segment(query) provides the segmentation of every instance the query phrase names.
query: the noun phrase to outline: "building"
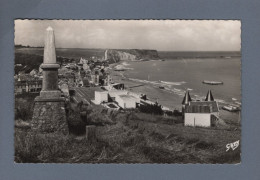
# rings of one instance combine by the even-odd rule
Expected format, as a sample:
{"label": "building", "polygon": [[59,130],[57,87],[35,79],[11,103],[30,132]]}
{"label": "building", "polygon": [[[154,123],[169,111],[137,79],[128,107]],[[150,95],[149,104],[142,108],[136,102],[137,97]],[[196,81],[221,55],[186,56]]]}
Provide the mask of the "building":
{"label": "building", "polygon": [[88,64],[83,64],[83,67],[82,65],[83,70],[87,71],[91,69],[90,68]]}
{"label": "building", "polygon": [[98,86],[99,84],[99,74],[93,74],[95,75],[91,75],[91,83],[94,85]]}
{"label": "building", "polygon": [[116,96],[116,101],[121,108],[125,109],[136,108],[136,98],[130,95],[118,95],[120,96]]}
{"label": "building", "polygon": [[104,82],[104,86],[110,86],[112,83],[112,79],[110,75],[108,73],[105,77]]}
{"label": "building", "polygon": [[32,76],[36,76],[38,74],[38,70],[34,69],[30,72],[31,77]]}
{"label": "building", "polygon": [[108,90],[109,97],[111,100],[117,102],[120,107],[124,109],[131,108],[136,108],[136,104],[139,103],[140,103],[140,98],[134,95],[135,94],[124,90],[110,90],[109,92]]}
{"label": "building", "polygon": [[[140,103],[140,98],[138,98],[132,95],[127,91],[121,90],[117,90],[103,91],[97,90],[99,91],[95,91],[95,99],[91,101],[95,104],[111,104],[116,103],[117,105],[115,106],[118,106],[124,109],[132,108],[136,108],[136,104],[139,103]],[[112,104],[111,106],[113,106]]]}
{"label": "building", "polygon": [[29,93],[37,93],[41,91],[42,87],[42,81],[40,80],[35,80],[31,81],[16,81],[15,84],[15,94],[21,94],[26,92]]}
{"label": "building", "polygon": [[182,111],[184,119],[184,125],[187,126],[195,126],[210,127],[214,125],[216,120],[218,120],[219,116],[219,109],[218,104],[214,99],[211,91],[209,90],[206,97],[204,101],[192,101],[188,91],[186,93],[183,100],[182,105]]}
{"label": "building", "polygon": [[116,97],[120,96],[121,95],[127,95],[128,92],[124,90],[110,90],[109,92],[108,90],[109,98],[111,101],[116,101]]}
{"label": "building", "polygon": [[108,92],[106,91],[95,91],[95,100],[91,102],[93,102],[95,104],[100,104],[104,102],[108,102]]}
{"label": "building", "polygon": [[88,62],[88,60],[81,57],[79,61],[80,64],[87,64]]}

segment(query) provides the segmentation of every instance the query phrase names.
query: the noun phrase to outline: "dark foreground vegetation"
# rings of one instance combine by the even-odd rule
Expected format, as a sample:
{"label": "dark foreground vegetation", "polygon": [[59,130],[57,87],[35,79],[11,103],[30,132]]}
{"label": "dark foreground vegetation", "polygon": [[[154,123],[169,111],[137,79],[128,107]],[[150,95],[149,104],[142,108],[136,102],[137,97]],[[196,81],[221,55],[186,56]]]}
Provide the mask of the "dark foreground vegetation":
{"label": "dark foreground vegetation", "polygon": [[[16,127],[15,134],[15,162],[20,163],[240,163],[240,145],[237,149],[226,152],[226,144],[236,141],[240,139],[240,129],[235,130],[230,128],[222,129],[217,129],[185,127],[178,117],[164,117],[160,115],[154,115],[133,111],[123,111],[111,112],[101,107],[98,106],[94,107],[87,107],[88,116],[82,119],[79,112],[72,107],[70,112],[67,111],[71,134],[68,136],[62,136],[58,134],[53,134],[45,135],[34,132],[29,128]],[[97,138],[93,141],[88,141],[84,135],[85,124],[92,124],[96,125]],[[79,132],[76,137],[75,132]]]}

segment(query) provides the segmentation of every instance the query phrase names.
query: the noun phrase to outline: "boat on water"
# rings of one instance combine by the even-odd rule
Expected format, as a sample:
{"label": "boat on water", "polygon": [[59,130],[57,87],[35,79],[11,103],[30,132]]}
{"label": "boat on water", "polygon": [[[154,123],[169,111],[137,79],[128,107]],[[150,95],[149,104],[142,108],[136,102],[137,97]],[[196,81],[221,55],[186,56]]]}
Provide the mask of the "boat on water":
{"label": "boat on water", "polygon": [[165,89],[165,87],[161,86],[158,87],[161,89]]}
{"label": "boat on water", "polygon": [[223,106],[222,109],[225,110],[232,112],[236,112],[240,110],[240,108],[236,106],[228,105],[227,106]]}
{"label": "boat on water", "polygon": [[221,81],[209,81],[205,80],[201,82],[204,84],[215,85],[220,85],[225,84]]}

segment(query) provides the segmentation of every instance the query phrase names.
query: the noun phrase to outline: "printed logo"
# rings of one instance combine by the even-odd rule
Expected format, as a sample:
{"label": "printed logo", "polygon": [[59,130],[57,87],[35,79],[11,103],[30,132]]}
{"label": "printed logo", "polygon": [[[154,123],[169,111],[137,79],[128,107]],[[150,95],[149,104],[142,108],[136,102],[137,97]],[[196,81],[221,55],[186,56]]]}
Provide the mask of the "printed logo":
{"label": "printed logo", "polygon": [[227,144],[226,147],[226,149],[227,147],[226,152],[230,150],[230,149],[235,150],[239,145],[239,141],[239,140],[232,143]]}

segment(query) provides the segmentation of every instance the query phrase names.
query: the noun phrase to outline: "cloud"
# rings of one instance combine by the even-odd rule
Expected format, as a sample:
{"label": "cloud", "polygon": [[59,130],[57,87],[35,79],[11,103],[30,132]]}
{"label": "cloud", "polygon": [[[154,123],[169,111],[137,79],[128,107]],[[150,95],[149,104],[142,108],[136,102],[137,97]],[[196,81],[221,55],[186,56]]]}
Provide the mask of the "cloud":
{"label": "cloud", "polygon": [[15,44],[20,44],[34,46],[43,46],[44,42],[45,29],[49,26],[51,26],[55,29],[56,46],[64,48],[120,48],[153,49],[169,51],[238,51],[240,50],[241,38],[241,25],[240,21],[226,20],[15,20]]}

